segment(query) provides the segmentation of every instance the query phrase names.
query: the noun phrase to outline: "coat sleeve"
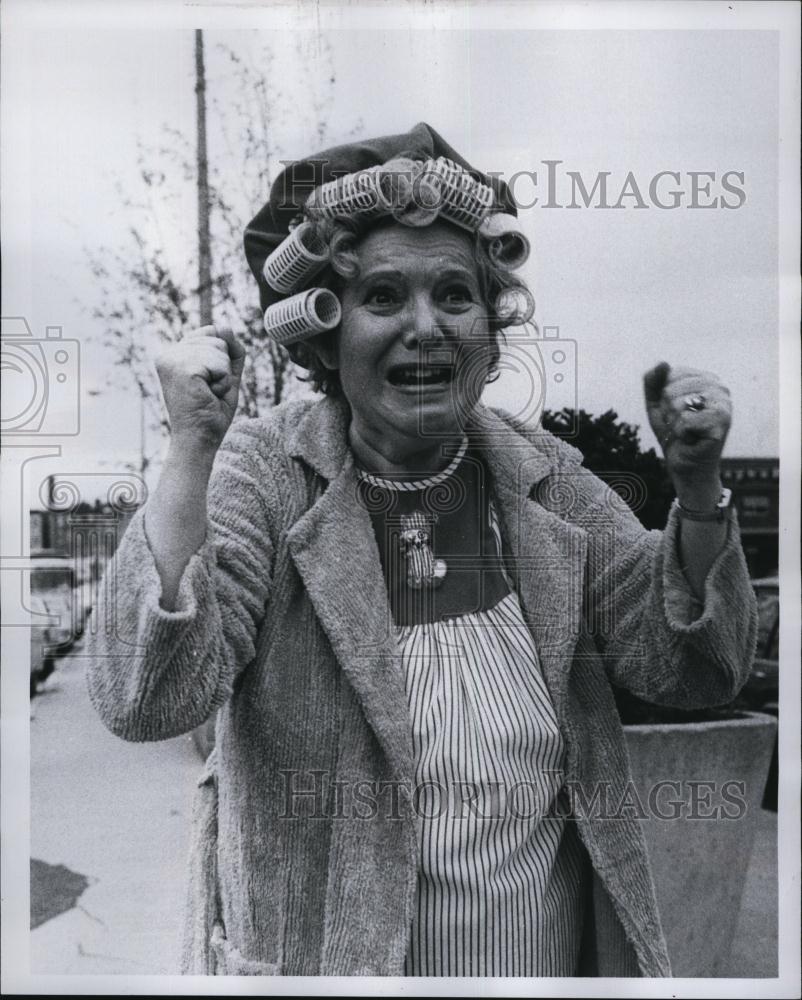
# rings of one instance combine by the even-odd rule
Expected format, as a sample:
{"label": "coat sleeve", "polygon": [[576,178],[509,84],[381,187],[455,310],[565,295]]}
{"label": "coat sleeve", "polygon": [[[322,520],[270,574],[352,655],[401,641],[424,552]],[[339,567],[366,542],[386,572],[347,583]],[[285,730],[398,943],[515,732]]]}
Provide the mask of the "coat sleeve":
{"label": "coat sleeve", "polygon": [[131,521],[113,559],[109,562],[87,633],[89,660],[86,676],[90,698],[105,725],[118,736],[131,741],[164,740],[189,731],[206,720],[228,697],[238,674],[254,657],[256,635],[269,603],[277,506],[270,480],[255,458],[258,444],[256,421],[239,421],[232,426],[217,455],[209,487],[206,539],[190,560],[180,581],[175,610],[167,611],[160,606],[161,584],[145,528],[146,507],[139,510]]}
{"label": "coat sleeve", "polygon": [[612,683],[651,703],[680,708],[701,708],[727,703],[738,693],[748,677],[754,657],[757,629],[757,607],[741,544],[736,512],[732,511],[727,527],[726,541],[714,561],[705,580],[703,599],[699,600],[691,588],[679,561],[679,540],[682,524],[678,511],[672,507],[664,531],[646,530],[618,494],[586,469],[574,464],[570,475],[577,477],[575,519],[587,532],[588,548],[585,585],[587,618]]}

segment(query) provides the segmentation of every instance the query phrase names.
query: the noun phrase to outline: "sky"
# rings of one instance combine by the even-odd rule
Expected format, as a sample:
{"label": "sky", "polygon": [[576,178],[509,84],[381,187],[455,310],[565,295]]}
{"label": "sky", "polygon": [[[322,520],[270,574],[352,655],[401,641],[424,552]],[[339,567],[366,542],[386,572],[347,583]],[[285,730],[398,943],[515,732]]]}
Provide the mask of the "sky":
{"label": "sky", "polygon": [[[257,63],[266,45],[275,52],[269,71],[276,90],[276,141],[287,159],[312,153],[314,106],[325,106],[330,144],[352,137],[400,132],[425,119],[475,166],[515,179],[522,223],[534,250],[521,274],[534,291],[537,327],[562,341],[563,368],[554,364],[551,344],[539,356],[534,343],[511,338],[505,374],[488,392],[487,401],[523,416],[535,416],[539,406],[577,405],[595,414],[613,408],[622,419],[640,426],[643,446],[654,446],[642,399],[642,373],[660,361],[715,371],[733,392],[734,420],[725,455],[778,455],[778,45],[774,31],[431,29],[418,21],[388,28],[317,26],[291,6],[279,29],[206,29],[208,92],[223,104],[239,100],[220,43]],[[134,191],[137,140],[159,142],[165,124],[194,134],[193,31],[131,14],[103,18],[96,30],[45,21],[4,47],[2,71],[5,148],[3,203],[3,316],[24,316],[38,339],[48,326],[61,326],[72,366],[80,353],[80,376],[52,389],[48,425],[66,427],[77,404],[80,433],[58,438],[63,454],[38,466],[60,476],[98,474],[100,479],[139,462],[140,416],[137,395],[101,343],[102,330],[90,314],[99,292],[88,265],[86,247],[124,246],[131,220],[115,185]],[[195,191],[186,184],[176,212],[165,214],[161,237],[173,260],[190,251],[195,221]],[[591,190],[599,172],[607,172],[608,204],[616,202],[629,174],[642,197],[624,196],[621,208],[571,207],[571,171]],[[212,129],[209,155],[236,191],[236,158]],[[547,160],[556,174],[553,207],[548,207]],[[675,197],[682,201],[676,209],[657,208]]]}

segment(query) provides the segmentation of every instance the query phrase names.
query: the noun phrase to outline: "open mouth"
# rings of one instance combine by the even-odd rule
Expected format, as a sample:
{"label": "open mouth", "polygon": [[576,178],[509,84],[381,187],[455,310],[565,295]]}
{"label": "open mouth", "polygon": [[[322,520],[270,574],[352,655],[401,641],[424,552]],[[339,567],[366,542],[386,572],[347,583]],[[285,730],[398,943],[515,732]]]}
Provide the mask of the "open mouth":
{"label": "open mouth", "polygon": [[413,364],[394,366],[388,373],[387,379],[393,386],[404,387],[447,386],[454,378],[454,368],[449,365],[418,365]]}

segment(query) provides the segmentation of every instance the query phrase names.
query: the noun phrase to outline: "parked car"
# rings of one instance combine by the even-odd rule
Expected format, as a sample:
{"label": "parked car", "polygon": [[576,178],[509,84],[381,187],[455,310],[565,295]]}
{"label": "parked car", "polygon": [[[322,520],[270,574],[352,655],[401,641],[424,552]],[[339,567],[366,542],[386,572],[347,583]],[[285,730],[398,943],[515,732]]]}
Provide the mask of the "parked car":
{"label": "parked car", "polygon": [[30,695],[36,694],[37,684],[52,673],[56,658],[67,653],[83,630],[85,614],[80,598],[80,589],[76,582],[74,569],[69,558],[49,550],[39,550],[31,553],[30,590],[32,611],[56,620],[41,626],[34,620],[31,627]]}
{"label": "parked car", "polygon": [[[47,653],[47,640],[44,634],[45,629],[37,627],[31,627],[30,669],[30,698],[35,697],[38,683],[46,678],[53,671],[53,658]],[[32,600],[33,610],[39,611],[45,609],[37,605],[36,600]]]}

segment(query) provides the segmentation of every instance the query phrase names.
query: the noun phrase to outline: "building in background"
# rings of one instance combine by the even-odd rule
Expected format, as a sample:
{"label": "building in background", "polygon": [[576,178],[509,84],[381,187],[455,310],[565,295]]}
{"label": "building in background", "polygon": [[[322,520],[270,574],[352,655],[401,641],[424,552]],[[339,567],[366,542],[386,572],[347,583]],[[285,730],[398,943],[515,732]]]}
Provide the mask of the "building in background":
{"label": "building in background", "polygon": [[779,513],[779,458],[722,458],[722,481],[724,486],[732,489],[734,505],[737,511],[744,549],[751,576],[757,578],[776,575],[778,568]]}
{"label": "building in background", "polygon": [[71,511],[36,510],[30,511],[30,550],[32,555],[47,553],[72,559],[79,577],[97,580],[102,573],[106,563],[114,553],[133,515],[134,510],[119,511],[106,504],[98,503],[93,507]]}

